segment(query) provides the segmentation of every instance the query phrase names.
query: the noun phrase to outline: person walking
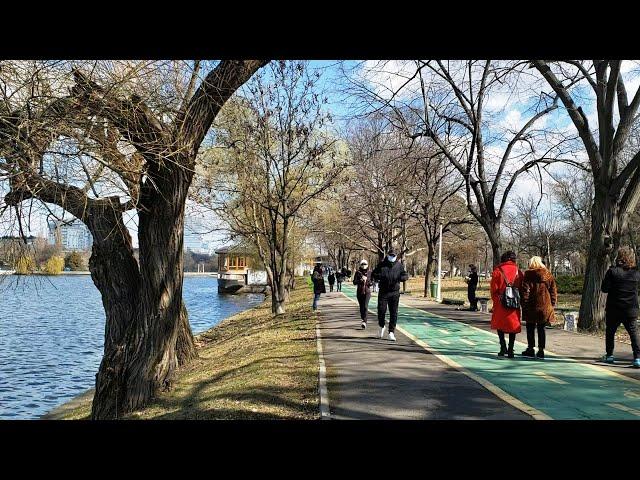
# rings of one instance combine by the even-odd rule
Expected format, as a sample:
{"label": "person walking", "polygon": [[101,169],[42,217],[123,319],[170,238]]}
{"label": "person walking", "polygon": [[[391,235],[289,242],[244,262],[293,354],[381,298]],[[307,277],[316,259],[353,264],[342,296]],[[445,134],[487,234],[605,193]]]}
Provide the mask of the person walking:
{"label": "person walking", "polygon": [[[512,251],[507,251],[501,255],[501,263],[494,268],[490,285],[490,290],[493,303],[493,308],[491,322],[491,328],[497,331],[500,343],[500,349],[498,356],[503,357],[506,353],[509,358],[514,358],[513,350],[516,334],[521,332],[521,317],[519,292],[522,280],[522,273],[516,264],[516,254]],[[505,333],[509,333],[509,340],[508,349],[505,340]]]}
{"label": "person walking", "polygon": [[372,273],[372,277],[379,282],[378,305],[377,309],[379,329],[379,337],[383,339],[387,329],[385,322],[386,311],[388,306],[389,312],[388,339],[395,342],[395,329],[397,322],[400,290],[400,282],[406,281],[409,277],[402,263],[397,261],[397,255],[392,248],[383,261],[376,267]]}
{"label": "person walking", "polygon": [[367,261],[363,259],[360,263],[360,268],[356,272],[353,279],[353,284],[357,286],[357,299],[359,304],[361,321],[361,328],[366,330],[367,322],[368,305],[371,297],[371,287],[373,283]]}
{"label": "person walking", "polygon": [[632,364],[633,368],[640,368],[640,349],[638,341],[637,322],[639,312],[638,293],[638,288],[640,280],[640,273],[636,267],[635,253],[631,248],[624,246],[618,249],[616,264],[607,271],[601,286],[602,292],[607,293],[605,312],[606,333],[605,342],[606,352],[602,359],[606,363],[614,364],[613,352],[614,348],[615,334],[620,324],[624,326],[630,338],[634,359]]}
{"label": "person walking", "polygon": [[470,271],[468,277],[466,278],[468,286],[468,299],[470,303],[469,311],[478,311],[477,302],[476,292],[478,284],[478,278],[477,269],[475,265],[471,264],[469,266]]}
{"label": "person walking", "polygon": [[336,277],[333,271],[331,271],[328,276],[328,280],[330,289],[330,292],[333,292],[334,285],[336,280]]}
{"label": "person walking", "polygon": [[321,263],[317,263],[314,267],[311,277],[312,277],[314,296],[312,307],[314,311],[317,310],[317,304],[321,294],[326,293],[326,289],[324,281],[324,274]]}
{"label": "person walking", "polygon": [[[529,262],[529,267],[524,273],[520,291],[522,307],[522,315],[526,325],[528,348],[521,354],[526,357],[536,357],[543,360],[546,340],[545,325],[555,317],[554,308],[557,302],[557,288],[555,279],[552,274],[545,266],[540,256],[533,256]],[[536,329],[538,337],[538,353],[535,352],[535,339]]]}
{"label": "person walking", "polygon": [[335,289],[339,292],[341,292],[341,289],[342,283],[345,277],[344,276],[341,270],[338,270],[335,275],[337,284],[337,289]]}

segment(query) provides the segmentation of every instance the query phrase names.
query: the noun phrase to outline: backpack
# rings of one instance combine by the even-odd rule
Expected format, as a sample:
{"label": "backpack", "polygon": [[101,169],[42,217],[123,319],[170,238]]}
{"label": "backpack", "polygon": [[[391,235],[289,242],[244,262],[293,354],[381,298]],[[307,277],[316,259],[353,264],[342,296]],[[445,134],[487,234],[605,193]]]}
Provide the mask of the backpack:
{"label": "backpack", "polygon": [[[500,266],[499,269],[504,279],[507,286],[506,286],[505,290],[501,295],[500,299],[503,306],[507,309],[520,309],[520,297],[518,289],[514,288],[511,282],[509,282],[504,272]],[[518,275],[518,272],[516,272],[516,279]]]}

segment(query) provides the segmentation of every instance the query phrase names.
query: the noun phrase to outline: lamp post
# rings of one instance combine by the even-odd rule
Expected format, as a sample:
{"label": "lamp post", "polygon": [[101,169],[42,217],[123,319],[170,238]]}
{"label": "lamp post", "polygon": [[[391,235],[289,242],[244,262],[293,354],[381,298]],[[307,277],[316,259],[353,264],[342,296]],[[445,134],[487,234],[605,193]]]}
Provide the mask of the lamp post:
{"label": "lamp post", "polygon": [[442,249],[442,224],[440,224],[439,231],[439,241],[438,264],[438,280],[437,297],[437,301],[440,302],[442,301],[441,294],[441,284],[442,276],[441,271]]}

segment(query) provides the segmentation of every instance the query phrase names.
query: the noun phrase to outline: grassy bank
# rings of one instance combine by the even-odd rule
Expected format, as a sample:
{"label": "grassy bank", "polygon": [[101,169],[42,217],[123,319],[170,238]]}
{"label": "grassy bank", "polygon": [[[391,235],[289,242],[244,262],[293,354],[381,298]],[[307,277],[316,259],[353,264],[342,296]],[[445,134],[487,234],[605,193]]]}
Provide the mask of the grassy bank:
{"label": "grassy bank", "polygon": [[[312,293],[304,279],[299,279],[287,307],[287,313],[276,319],[271,315],[270,299],[259,306],[228,318],[215,327],[197,337],[199,358],[178,372],[174,387],[170,392],[163,393],[146,408],[128,415],[128,419],[315,419],[319,417],[317,385],[318,379],[318,362],[315,338],[315,315],[311,313]],[[61,415],[60,419],[81,419],[89,417],[91,397],[87,396],[79,406]]]}

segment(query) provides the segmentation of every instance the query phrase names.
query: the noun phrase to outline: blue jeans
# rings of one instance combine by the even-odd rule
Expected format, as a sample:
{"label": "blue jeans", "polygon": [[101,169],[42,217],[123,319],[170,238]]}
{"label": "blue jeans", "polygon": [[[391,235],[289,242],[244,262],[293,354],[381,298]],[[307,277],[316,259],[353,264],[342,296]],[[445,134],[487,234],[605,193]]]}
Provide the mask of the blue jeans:
{"label": "blue jeans", "polygon": [[313,310],[317,310],[317,303],[320,298],[321,293],[315,293],[314,296],[313,303],[313,307],[312,305]]}

